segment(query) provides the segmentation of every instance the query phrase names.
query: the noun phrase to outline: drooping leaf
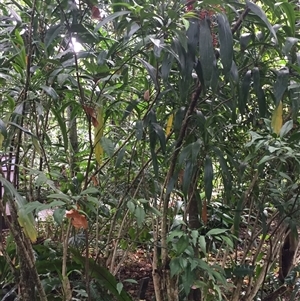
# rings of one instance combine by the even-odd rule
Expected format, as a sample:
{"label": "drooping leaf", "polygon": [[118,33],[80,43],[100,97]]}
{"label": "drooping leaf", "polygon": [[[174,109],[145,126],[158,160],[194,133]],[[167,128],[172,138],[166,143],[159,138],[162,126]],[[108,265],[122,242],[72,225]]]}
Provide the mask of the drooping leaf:
{"label": "drooping leaf", "polygon": [[170,53],[166,53],[163,59],[161,69],[161,75],[163,80],[167,80],[170,73],[173,61],[174,60],[172,55]]}
{"label": "drooping leaf", "polygon": [[220,56],[222,64],[224,69],[224,73],[226,74],[231,70],[233,58],[233,40],[231,28],[228,20],[226,15],[221,13],[217,15],[217,17],[219,32],[220,52]]}
{"label": "drooping leaf", "polygon": [[300,41],[298,38],[291,37],[287,37],[285,43],[285,44],[282,51],[284,53],[282,54],[288,55],[294,45]]}
{"label": "drooping leaf", "polygon": [[100,140],[100,143],[102,147],[106,154],[110,157],[114,154],[114,150],[115,148],[114,144],[110,139],[106,137],[102,137]]}
{"label": "drooping leaf", "polygon": [[[96,263],[94,259],[91,258],[89,261],[89,267],[90,267],[88,272],[90,276],[91,277],[95,279],[102,285],[104,289],[108,290],[111,294],[113,294],[116,300],[121,301],[132,301],[131,297],[130,297],[124,289],[119,293],[117,289],[117,283],[118,283],[115,278],[107,269],[100,265]],[[71,248],[71,252],[74,260],[78,263],[80,263],[82,267],[85,266],[86,262],[86,258],[82,256],[79,250]]]}
{"label": "drooping leaf", "polygon": [[116,12],[112,14],[111,14],[105,18],[100,22],[99,22],[95,28],[95,31],[97,31],[103,26],[109,22],[112,21],[117,18],[121,16],[126,15],[130,13],[130,11],[120,11]]}
{"label": "drooping leaf", "polygon": [[288,21],[289,25],[289,27],[293,36],[295,36],[295,28],[296,20],[295,7],[289,2],[285,2],[283,1],[279,3],[279,5],[283,10]]}
{"label": "drooping leaf", "polygon": [[202,69],[202,73],[205,81],[207,83],[211,81],[213,71],[213,67],[215,63],[215,55],[213,46],[212,35],[209,24],[209,22],[205,17],[204,19],[200,21],[200,25],[199,46],[200,60]]}
{"label": "drooping leaf", "polygon": [[171,132],[172,128],[173,120],[174,116],[173,112],[169,117],[167,122],[166,129],[166,136],[168,137]]}
{"label": "drooping leaf", "polygon": [[273,112],[272,117],[271,125],[273,132],[279,135],[280,131],[282,127],[283,119],[282,115],[283,111],[283,105],[281,100],[278,105]]}
{"label": "drooping leaf", "polygon": [[4,139],[5,138],[7,137],[7,132],[6,125],[2,119],[0,119],[0,132]]}
{"label": "drooping leaf", "polygon": [[252,71],[253,77],[253,86],[255,93],[257,97],[259,108],[260,117],[265,117],[267,109],[266,105],[266,101],[264,92],[261,86],[260,79],[260,73],[259,68],[255,67]]}
{"label": "drooping leaf", "polygon": [[135,214],[137,221],[138,226],[141,227],[145,219],[145,211],[143,207],[139,206],[138,205],[135,209]]}
{"label": "drooping leaf", "polygon": [[63,140],[63,146],[65,151],[67,152],[68,148],[68,136],[66,124],[65,120],[62,118],[61,114],[62,113],[53,106],[51,106],[51,111],[55,117],[58,124],[60,128],[60,132],[62,136]]}
{"label": "drooping leaf", "polygon": [[44,41],[45,45],[46,50],[58,36],[62,31],[63,27],[63,25],[61,24],[55,24],[57,25],[53,25],[47,30]]}
{"label": "drooping leaf", "polygon": [[139,61],[143,64],[151,78],[154,84],[156,89],[158,90],[159,88],[158,83],[157,72],[156,68],[155,68],[150,64],[142,59],[139,59]]}
{"label": "drooping leaf", "polygon": [[18,221],[23,230],[25,234],[33,243],[36,242],[38,234],[36,229],[34,220],[33,215],[32,213],[27,214],[25,213],[23,208],[22,208],[18,210]]}
{"label": "drooping leaf", "polygon": [[246,0],[247,7],[256,15],[264,22],[273,36],[275,40],[276,43],[278,43],[277,37],[276,33],[274,29],[270,23],[265,13],[262,9],[261,7],[254,3],[249,1],[250,0]]}
{"label": "drooping leaf", "polygon": [[151,123],[152,128],[153,130],[156,134],[159,140],[162,151],[162,153],[165,153],[166,149],[166,138],[165,133],[162,127],[157,123]]}
{"label": "drooping leaf", "polygon": [[274,91],[275,101],[275,105],[278,106],[280,101],[281,101],[284,94],[288,87],[289,75],[289,69],[285,67],[283,68],[282,68],[277,72],[277,76],[276,81],[274,85]]}
{"label": "drooping leaf", "polygon": [[59,98],[58,94],[56,92],[53,88],[49,86],[41,85],[42,91],[43,89],[46,93],[47,94],[54,100],[58,100]]}
{"label": "drooping leaf", "polygon": [[280,130],[280,136],[281,138],[285,136],[292,130],[293,126],[293,120],[290,120],[286,122],[285,123]]}

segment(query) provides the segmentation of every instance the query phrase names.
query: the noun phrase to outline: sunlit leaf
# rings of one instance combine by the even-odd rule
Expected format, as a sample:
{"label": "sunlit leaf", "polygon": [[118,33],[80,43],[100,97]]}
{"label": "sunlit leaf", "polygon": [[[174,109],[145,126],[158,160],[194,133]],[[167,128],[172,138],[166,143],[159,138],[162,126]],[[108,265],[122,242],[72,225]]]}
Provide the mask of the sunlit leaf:
{"label": "sunlit leaf", "polygon": [[130,13],[130,11],[119,11],[117,12],[116,12],[112,14],[111,14],[105,18],[99,23],[97,25],[95,28],[95,31],[97,31],[103,26],[109,22],[112,21],[121,16],[126,15]]}
{"label": "sunlit leaf", "polygon": [[279,135],[282,126],[283,120],[282,114],[283,112],[283,105],[281,100],[278,105],[273,112],[272,117],[271,125],[273,132]]}
{"label": "sunlit leaf", "polygon": [[168,119],[166,127],[166,136],[169,136],[171,132],[172,128],[173,121],[174,115],[175,114],[171,114]]}

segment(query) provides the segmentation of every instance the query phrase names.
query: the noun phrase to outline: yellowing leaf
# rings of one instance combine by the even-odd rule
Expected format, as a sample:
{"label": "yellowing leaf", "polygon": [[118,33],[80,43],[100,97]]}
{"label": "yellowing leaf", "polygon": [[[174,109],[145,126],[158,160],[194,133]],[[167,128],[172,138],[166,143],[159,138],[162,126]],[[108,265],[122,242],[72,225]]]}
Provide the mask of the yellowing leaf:
{"label": "yellowing leaf", "polygon": [[101,107],[99,107],[97,111],[97,125],[95,128],[95,136],[94,145],[95,157],[98,163],[101,165],[103,156],[103,148],[100,143],[100,141],[103,136],[104,119],[103,118],[103,108]]}
{"label": "yellowing leaf", "polygon": [[28,214],[25,213],[24,210],[19,210],[18,213],[18,221],[21,227],[22,227],[25,234],[33,243],[36,242],[38,233],[35,227],[33,218],[32,213]]}
{"label": "yellowing leaf", "polygon": [[271,127],[272,127],[274,133],[276,133],[278,135],[281,129],[283,121],[282,112],[283,114],[283,105],[281,100],[278,105],[275,109],[272,115]]}
{"label": "yellowing leaf", "polygon": [[0,133],[0,148],[2,148],[2,145],[4,140],[4,136]]}
{"label": "yellowing leaf", "polygon": [[170,134],[172,127],[173,122],[174,114],[171,114],[168,119],[166,129],[166,136],[168,136]]}

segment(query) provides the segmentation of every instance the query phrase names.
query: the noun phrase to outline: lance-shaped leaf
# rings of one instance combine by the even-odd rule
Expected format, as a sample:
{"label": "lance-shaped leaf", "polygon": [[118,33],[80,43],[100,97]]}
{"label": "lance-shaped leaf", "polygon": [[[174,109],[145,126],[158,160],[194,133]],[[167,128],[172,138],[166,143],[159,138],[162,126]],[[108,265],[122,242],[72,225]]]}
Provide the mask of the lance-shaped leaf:
{"label": "lance-shaped leaf", "polygon": [[155,68],[150,64],[142,59],[139,59],[140,62],[144,65],[154,84],[156,89],[158,90],[159,88],[157,76],[157,72],[156,68]]}
{"label": "lance-shaped leaf", "polygon": [[47,31],[45,35],[44,44],[46,49],[52,44],[53,40],[57,38],[60,33],[62,32],[63,28],[64,28],[62,24],[55,24],[57,25],[52,25]]}
{"label": "lance-shaped leaf", "polygon": [[8,199],[8,198],[5,194],[8,193],[12,199],[16,202],[18,211],[18,221],[21,227],[22,227],[25,234],[32,242],[35,242],[37,238],[37,231],[35,227],[35,223],[34,218],[32,212],[28,213],[25,211],[25,207],[24,207],[27,202],[26,201],[19,193],[11,183],[7,180],[4,177],[0,176],[0,180],[5,190],[4,199]]}
{"label": "lance-shaped leaf", "polygon": [[[100,265],[96,263],[94,259],[89,259],[89,263],[88,263],[90,268],[88,271],[89,275],[94,279],[95,279],[107,290],[113,295],[114,295],[114,299],[120,301],[132,301],[131,297],[127,294],[127,292],[123,289],[119,292],[117,289],[117,283],[118,283],[115,278],[107,269]],[[86,258],[82,256],[80,252],[76,249],[72,247],[71,251],[73,259],[78,263],[80,263],[83,267],[86,263]]]}
{"label": "lance-shaped leaf", "polygon": [[172,127],[173,123],[174,114],[172,113],[169,117],[167,122],[166,129],[166,136],[170,136],[169,135],[171,132]]}
{"label": "lance-shaped leaf", "polygon": [[289,72],[288,68],[284,67],[286,68],[283,68],[278,71],[276,81],[274,85],[274,92],[275,100],[275,104],[277,107],[280,101],[281,101],[284,94],[287,88],[288,88]]}
{"label": "lance-shaped leaf", "polygon": [[252,2],[251,2],[248,0],[246,0],[247,7],[256,15],[264,22],[270,31],[274,38],[276,43],[278,43],[277,37],[276,33],[274,29],[270,23],[265,13],[262,9],[262,8]]}
{"label": "lance-shaped leaf", "polygon": [[282,127],[280,131],[280,136],[281,138],[288,134],[292,129],[293,127],[293,120],[290,120],[286,122]]}
{"label": "lance-shaped leaf", "polygon": [[219,32],[220,52],[220,56],[222,64],[224,69],[224,73],[227,74],[231,69],[233,58],[233,39],[230,25],[226,15],[220,13],[217,17]]}
{"label": "lance-shaped leaf", "polygon": [[259,108],[260,117],[265,117],[266,111],[267,110],[266,106],[266,102],[264,92],[261,86],[260,81],[260,73],[259,68],[255,67],[252,71],[253,77],[253,86],[255,93],[257,97]]}
{"label": "lance-shaped leaf", "polygon": [[213,181],[213,167],[211,158],[208,156],[206,156],[204,166],[204,185],[206,198],[209,202],[210,200],[212,195]]}
{"label": "lance-shaped leaf", "polygon": [[280,1],[282,2],[278,5],[284,10],[286,18],[287,18],[289,25],[290,26],[288,26],[291,31],[292,36],[296,35],[295,34],[296,15],[295,12],[296,11],[292,4],[289,2]]}
{"label": "lance-shaped leaf", "polygon": [[95,31],[97,31],[103,26],[109,22],[112,21],[121,16],[126,15],[130,13],[130,11],[120,11],[116,12],[110,15],[105,18],[100,22],[99,22],[95,28]]}
{"label": "lance-shaped leaf", "polygon": [[205,81],[207,84],[211,79],[213,71],[213,67],[215,63],[215,55],[213,46],[212,35],[209,24],[209,20],[205,18],[206,19],[200,20],[200,24],[199,47],[200,59],[202,69],[202,73]]}
{"label": "lance-shaped leaf", "polygon": [[278,105],[275,109],[272,115],[271,127],[272,127],[273,132],[279,135],[280,131],[282,127],[283,119],[282,115],[283,109],[283,105],[281,100]]}

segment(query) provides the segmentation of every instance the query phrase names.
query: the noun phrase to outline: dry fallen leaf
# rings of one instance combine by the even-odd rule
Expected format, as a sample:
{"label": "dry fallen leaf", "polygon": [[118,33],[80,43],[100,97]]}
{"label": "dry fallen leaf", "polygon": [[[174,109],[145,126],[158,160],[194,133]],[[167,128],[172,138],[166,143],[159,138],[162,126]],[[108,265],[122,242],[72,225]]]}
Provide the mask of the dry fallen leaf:
{"label": "dry fallen leaf", "polygon": [[149,101],[150,97],[149,89],[148,91],[147,89],[144,93],[144,99],[145,101]]}
{"label": "dry fallen leaf", "polygon": [[80,228],[87,229],[88,227],[88,223],[86,217],[82,214],[80,214],[77,210],[73,209],[70,210],[66,212],[66,216],[67,218],[71,218],[72,225],[76,228]]}
{"label": "dry fallen leaf", "polygon": [[87,106],[83,105],[83,108],[87,115],[90,117],[94,127],[97,127],[98,125],[97,117],[96,114],[96,110],[95,112],[94,108]]}
{"label": "dry fallen leaf", "polygon": [[98,7],[94,6],[93,6],[91,10],[92,14],[92,19],[101,20],[102,20],[101,13]]}

